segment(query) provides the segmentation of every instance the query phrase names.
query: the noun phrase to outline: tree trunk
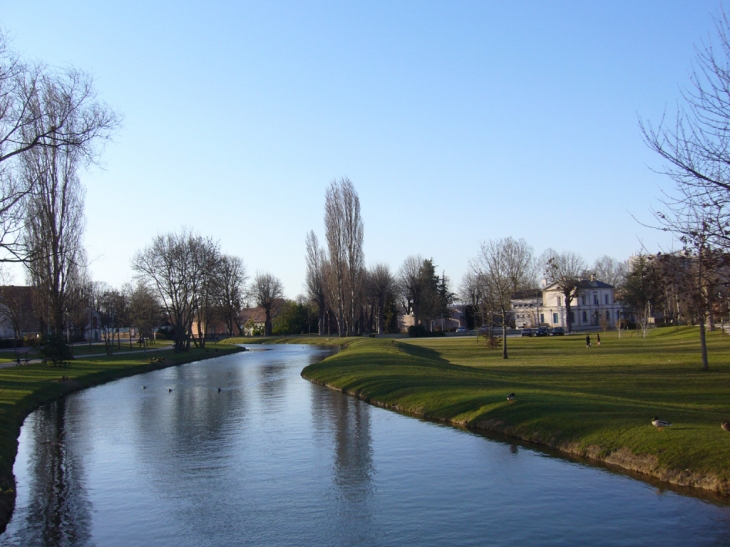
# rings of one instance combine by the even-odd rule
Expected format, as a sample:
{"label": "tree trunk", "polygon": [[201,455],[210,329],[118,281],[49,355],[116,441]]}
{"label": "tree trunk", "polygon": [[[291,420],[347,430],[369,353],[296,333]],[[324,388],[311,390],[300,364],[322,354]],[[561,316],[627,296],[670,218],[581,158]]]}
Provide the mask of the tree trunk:
{"label": "tree trunk", "polygon": [[702,364],[702,370],[709,370],[709,364],[708,360],[706,340],[705,323],[705,318],[703,311],[700,318],[700,340],[701,344]]}
{"label": "tree trunk", "polygon": [[506,313],[502,312],[502,344],[503,348],[502,351],[502,355],[503,359],[508,359],[507,342],[507,332],[506,317]]}
{"label": "tree trunk", "polygon": [[571,307],[571,300],[569,295],[564,295],[565,299],[566,317],[566,323],[568,335],[572,333]]}

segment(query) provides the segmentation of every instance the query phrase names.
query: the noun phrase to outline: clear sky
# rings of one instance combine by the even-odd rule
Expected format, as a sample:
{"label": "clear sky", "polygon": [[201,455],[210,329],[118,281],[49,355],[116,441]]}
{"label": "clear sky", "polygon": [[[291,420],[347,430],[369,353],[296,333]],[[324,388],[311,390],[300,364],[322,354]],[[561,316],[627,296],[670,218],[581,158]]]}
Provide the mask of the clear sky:
{"label": "clear sky", "polygon": [[133,277],[129,259],[157,234],[188,227],[219,240],[224,252],[242,257],[249,272],[268,271],[281,278],[289,298],[303,292],[305,233],[312,228],[323,240],[323,204],[326,187],[334,178],[350,177],[359,193],[364,221],[366,262],[387,262],[395,271],[410,253],[431,257],[456,287],[482,240],[510,236],[527,239],[537,254],[548,248],[578,252],[589,264],[604,253],[623,260],[643,246],[649,252],[672,248],[671,236],[641,226],[633,217],[651,223],[651,209],[671,181],[651,170],[662,166],[642,142],[637,117],[656,122],[675,109],[682,87],[687,85],[696,47],[714,36],[712,19],[721,7],[720,1],[430,1],[337,2],[51,1],[0,0],[0,23],[22,55],[60,66],[72,65],[93,74],[100,97],[124,115],[124,125],[103,153],[103,168],[86,172],[86,240],[93,278],[117,286]]}

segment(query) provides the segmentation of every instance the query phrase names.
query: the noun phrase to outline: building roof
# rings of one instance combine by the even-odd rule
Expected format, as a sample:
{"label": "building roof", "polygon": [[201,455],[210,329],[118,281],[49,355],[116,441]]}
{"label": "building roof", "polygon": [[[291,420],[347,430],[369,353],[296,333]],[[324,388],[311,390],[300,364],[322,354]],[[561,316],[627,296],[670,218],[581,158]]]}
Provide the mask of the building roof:
{"label": "building roof", "polygon": [[[581,290],[604,289],[610,289],[614,288],[613,286],[603,282],[597,280],[581,279],[578,284],[578,289]],[[546,287],[544,291],[558,290],[557,287],[558,283],[554,282]]]}
{"label": "building roof", "polygon": [[266,317],[264,308],[259,307],[253,308],[245,308],[241,310],[238,315],[240,323],[244,323],[250,319],[254,321],[254,323],[264,323]]}
{"label": "building roof", "polygon": [[541,298],[542,294],[542,289],[526,289],[528,290],[519,291],[511,295],[511,299],[516,300]]}

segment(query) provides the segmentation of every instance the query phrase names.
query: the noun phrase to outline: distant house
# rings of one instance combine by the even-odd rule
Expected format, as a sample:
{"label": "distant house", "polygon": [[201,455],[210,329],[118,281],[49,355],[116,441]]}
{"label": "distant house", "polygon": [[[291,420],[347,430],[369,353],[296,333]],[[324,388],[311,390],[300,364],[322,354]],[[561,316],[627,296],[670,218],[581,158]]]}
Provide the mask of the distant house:
{"label": "distant house", "polygon": [[263,333],[266,317],[265,310],[261,307],[255,307],[253,308],[245,308],[240,311],[238,317],[238,323],[243,326],[244,331],[242,334],[246,336],[251,336],[254,334],[254,330],[258,330]]}
{"label": "distant house", "polygon": [[[602,323],[611,326],[615,324],[622,312],[622,306],[614,300],[614,286],[599,281],[592,277],[591,279],[584,279],[579,281],[577,294],[571,301],[571,327],[579,330],[584,328],[599,327]],[[552,327],[556,326],[567,327],[567,312],[564,296],[554,282],[543,290],[543,305],[540,313],[541,323]]]}
{"label": "distant house", "polygon": [[515,326],[516,328],[537,327],[544,322],[540,317],[540,311],[543,307],[543,292],[539,289],[529,289],[513,294],[511,298],[511,308]]}
{"label": "distant house", "polygon": [[[623,306],[614,299],[614,286],[599,281],[592,277],[591,279],[583,279],[579,281],[577,294],[571,301],[571,324],[573,329],[587,329],[604,325],[614,326],[623,313]],[[567,327],[567,312],[565,297],[556,282],[541,290],[535,289],[515,293],[510,300],[516,328],[544,326],[555,327]]]}

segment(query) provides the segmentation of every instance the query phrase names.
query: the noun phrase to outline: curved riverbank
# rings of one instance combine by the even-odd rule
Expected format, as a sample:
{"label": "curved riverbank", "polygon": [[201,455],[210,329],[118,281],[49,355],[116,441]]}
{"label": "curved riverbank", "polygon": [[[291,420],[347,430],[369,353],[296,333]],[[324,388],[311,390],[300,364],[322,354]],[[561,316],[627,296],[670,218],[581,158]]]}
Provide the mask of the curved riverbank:
{"label": "curved riverbank", "polygon": [[[711,362],[726,363],[711,366],[711,372],[702,372],[697,365],[696,334],[692,329],[659,330],[646,339],[636,337],[620,339],[608,332],[601,347],[588,349],[576,337],[510,340],[511,358],[507,362],[472,339],[389,340],[379,339],[348,339],[345,350],[301,372],[306,379],[377,405],[417,417],[486,432],[494,432],[647,475],[670,484],[702,489],[725,496],[730,495],[730,435],[719,427],[730,415],[726,399],[730,386],[730,340],[715,332],[710,338]],[[649,424],[655,414],[675,424],[661,432]],[[507,402],[506,395],[511,392],[518,393],[516,402]]]}
{"label": "curved riverbank", "polygon": [[124,377],[241,351],[240,347],[228,345],[224,346],[211,346],[205,349],[191,349],[188,353],[176,354],[171,351],[153,353],[151,357],[139,352],[132,355],[124,353],[112,356],[79,358],[63,366],[55,367],[45,364],[35,364],[0,368],[0,533],[4,530],[13,512],[15,501],[15,482],[13,467],[17,453],[19,432],[23,422],[28,415],[43,404],[73,392]]}

